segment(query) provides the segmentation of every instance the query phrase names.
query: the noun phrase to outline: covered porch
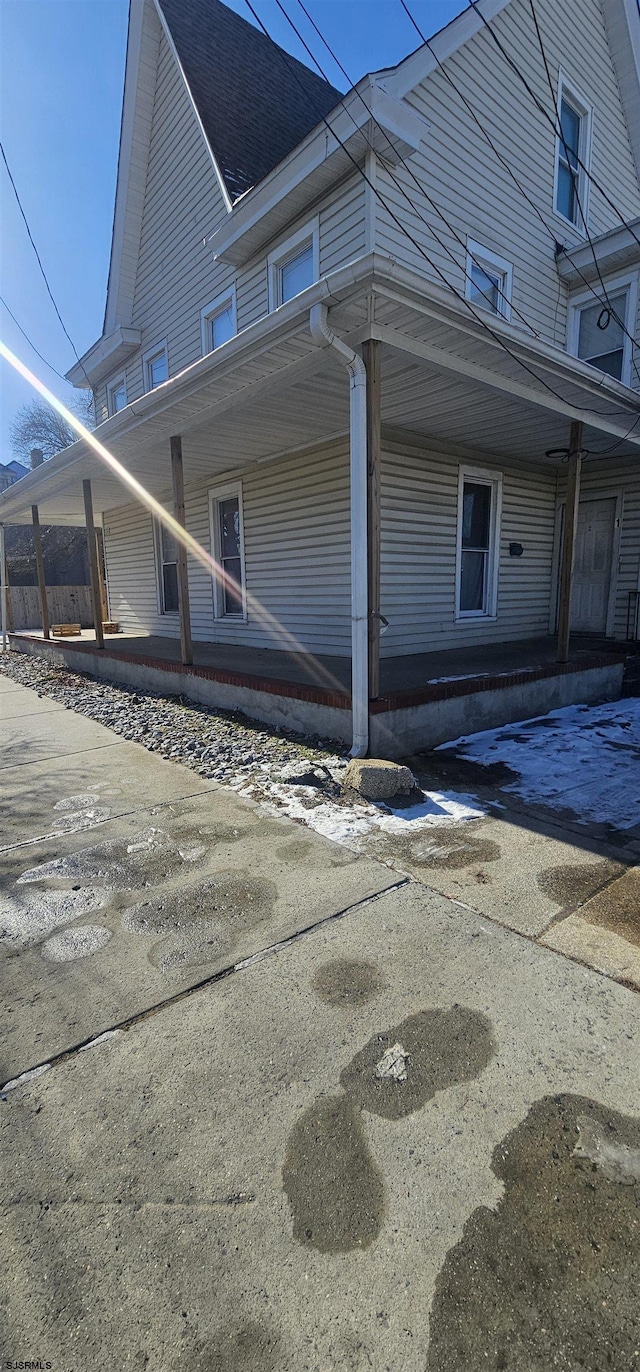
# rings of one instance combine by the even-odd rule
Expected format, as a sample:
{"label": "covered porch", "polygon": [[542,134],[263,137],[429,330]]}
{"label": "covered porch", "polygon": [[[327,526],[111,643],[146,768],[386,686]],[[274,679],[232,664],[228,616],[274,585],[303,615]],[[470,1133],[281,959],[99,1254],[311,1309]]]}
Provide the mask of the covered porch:
{"label": "covered porch", "polygon": [[[37,635],[13,635],[11,645],[22,651],[44,652],[83,670],[159,690],[172,690],[285,727],[364,746],[375,754],[392,756],[569,703],[619,695],[623,655],[570,638],[572,579],[581,479],[639,457],[640,396],[565,354],[492,319],[491,339],[440,290],[405,270],[365,258],[314,287],[99,426],[102,453],[82,440],[0,497],[0,522],[87,522],[94,548],[103,532],[108,577],[101,582],[99,555],[92,560],[95,636],[55,642]],[[506,495],[496,536],[495,604],[472,620],[456,613],[457,544],[462,470],[486,474]],[[229,482],[244,495],[243,615],[219,613],[216,588],[221,578],[210,518],[211,488],[226,490]],[[168,516],[178,533],[176,614],[165,615],[158,601],[157,546],[152,528]],[[117,620],[126,633],[103,636],[103,619]],[[309,328],[314,311],[322,311],[322,330]]]}

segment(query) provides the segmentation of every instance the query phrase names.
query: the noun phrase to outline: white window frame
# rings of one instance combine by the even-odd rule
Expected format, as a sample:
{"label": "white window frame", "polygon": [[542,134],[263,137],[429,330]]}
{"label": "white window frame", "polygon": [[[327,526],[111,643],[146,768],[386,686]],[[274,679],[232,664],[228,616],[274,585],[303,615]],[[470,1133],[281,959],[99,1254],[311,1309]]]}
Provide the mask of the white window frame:
{"label": "white window frame", "polygon": [[212,576],[214,620],[231,624],[248,623],[246,590],[245,551],[242,482],[235,482],[228,485],[211,488],[208,493],[211,547],[213,557],[219,563],[221,554],[220,540],[219,503],[230,498],[237,498],[239,510],[241,574],[242,580],[242,613],[225,612],[223,588],[217,576]]}
{"label": "white window frame", "polygon": [[113,395],[120,387],[124,387],[125,397],[125,405],[120,408],[125,408],[127,404],[127,396],[126,379],[125,374],[121,374],[107,384],[107,408],[109,417],[119,412],[113,405]]}
{"label": "white window frame", "polygon": [[[604,278],[607,295],[611,296],[622,290],[627,290],[627,306],[625,324],[627,332],[623,337],[623,357],[621,383],[631,387],[633,352],[633,344],[629,334],[635,336],[635,323],[637,316],[639,282],[637,271],[609,278]],[[597,299],[602,297],[602,287],[595,281],[593,290],[584,290],[571,295],[569,299],[569,313],[567,331],[567,352],[592,368],[592,364],[578,358],[580,315],[583,308],[596,305]],[[614,382],[617,378],[609,377],[607,373],[599,373]],[[607,308],[604,302],[602,308]],[[599,371],[598,367],[592,370]]]}
{"label": "white window frame", "polygon": [[155,517],[152,517],[155,562],[156,566],[156,591],[158,614],[169,619],[177,619],[179,615],[179,607],[175,610],[168,610],[164,608],[164,588],[162,571],[163,565],[161,538],[161,521]]}
{"label": "white window frame", "polygon": [[163,340],[152,348],[146,351],[142,357],[142,364],[144,392],[148,393],[154,389],[160,388],[150,386],[150,364],[155,358],[164,353],[167,365],[167,381],[169,378],[169,367],[167,341]]}
{"label": "white window frame", "polygon": [[569,226],[582,237],[586,237],[589,217],[589,191],[590,179],[588,173],[590,167],[593,125],[593,107],[583,94],[567,77],[560,69],[558,81],[558,92],[556,112],[557,126],[560,130],[561,109],[563,98],[573,107],[581,119],[581,129],[579,155],[581,165],[578,166],[577,181],[577,190],[582,211],[578,208],[576,221],[568,219],[557,207],[557,200],[560,156],[563,151],[562,140],[558,131],[555,141],[555,156],[553,194],[553,212],[562,223]]}
{"label": "white window frame", "polygon": [[491,271],[500,273],[502,280],[499,290],[499,301],[498,310],[494,313],[490,308],[488,302],[475,302],[478,306],[496,317],[510,321],[513,280],[513,263],[477,242],[469,238],[467,242],[467,250],[465,284],[465,297],[471,301],[471,270],[474,263]]}
{"label": "white window frame", "polygon": [[236,286],[232,286],[220,294],[203,309],[200,314],[201,326],[202,355],[205,356],[217,349],[211,346],[210,327],[216,316],[222,313],[231,305],[233,321],[234,336],[237,332]]}
{"label": "white window frame", "polygon": [[[503,472],[463,465],[459,470],[456,541],[455,610],[455,622],[466,623],[497,619],[500,538],[501,528]],[[460,610],[464,483],[468,481],[491,486],[490,527],[488,556],[489,560],[486,591],[486,608],[482,610]]]}
{"label": "white window frame", "polygon": [[316,216],[274,249],[267,257],[268,276],[269,308],[270,312],[280,307],[283,303],[280,297],[280,270],[289,258],[293,258],[308,242],[312,242],[313,254],[313,278],[314,284],[319,278],[319,217]]}

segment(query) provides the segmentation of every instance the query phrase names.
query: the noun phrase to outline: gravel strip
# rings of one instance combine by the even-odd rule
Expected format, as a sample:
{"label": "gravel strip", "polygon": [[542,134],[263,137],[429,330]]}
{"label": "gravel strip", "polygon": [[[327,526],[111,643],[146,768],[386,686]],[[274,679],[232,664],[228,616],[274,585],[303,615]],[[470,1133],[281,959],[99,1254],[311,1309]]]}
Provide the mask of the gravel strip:
{"label": "gravel strip", "polygon": [[[306,782],[305,789],[322,791],[325,798],[351,803],[348,795],[341,796],[340,779],[346,767],[348,752],[316,738],[305,738],[279,729],[271,730],[239,713],[199,705],[183,698],[142,692],[126,686],[109,683],[22,654],[12,653],[0,657],[0,672],[15,681],[103,725],[124,738],[194,770],[202,778],[215,780],[255,799],[274,799],[269,783],[296,782],[298,775]],[[313,794],[307,797],[311,808],[315,802]]]}

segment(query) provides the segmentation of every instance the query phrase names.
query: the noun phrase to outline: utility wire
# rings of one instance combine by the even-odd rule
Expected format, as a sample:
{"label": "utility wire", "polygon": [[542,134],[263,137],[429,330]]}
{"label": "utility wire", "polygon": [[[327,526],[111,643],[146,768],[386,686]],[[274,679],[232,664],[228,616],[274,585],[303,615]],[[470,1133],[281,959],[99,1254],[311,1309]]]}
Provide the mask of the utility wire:
{"label": "utility wire", "polygon": [[60,324],[78,362],[81,367],[90,388],[91,384],[88,377],[74,343],[65,325],[51,288],[26,215],[7,157],[3,144],[0,141],[0,151],[24,224],[49,296]]}
{"label": "utility wire", "polygon": [[[473,264],[486,276],[484,265],[469,250],[467,244],[429,194],[423,184],[415,174],[409,163],[394,147],[389,136],[372,112],[361,94],[301,0],[296,0],[328,52],[363,105],[372,121],[385,139],[393,156],[398,157],[406,171],[420,193],[427,201]],[[386,161],[387,172],[394,184],[407,201],[416,216],[436,239],[439,245],[458,269],[460,264],[451,248],[440,238],[433,227],[421,213]],[[288,14],[280,0],[275,1],[323,78],[328,81],[327,75]],[[510,300],[509,304],[513,314],[517,316],[534,337],[540,339],[540,333]],[[465,266],[463,270],[464,276],[493,309],[491,297],[475,280]],[[354,116],[350,114],[354,127],[359,129]],[[372,144],[367,140],[372,151]]]}
{"label": "utility wire", "polygon": [[[507,172],[524,200],[534,212],[549,235],[556,249],[557,245],[557,236],[537,205],[520,181],[507,157],[503,155],[475,111],[470,102],[452,77],[448,69],[438,56],[434,46],[421,29],[405,0],[398,0],[418,35],[433,57],[441,73],[463,104],[499,162]],[[576,263],[569,250],[565,247],[564,254],[571,263],[577,274],[598,303],[604,303],[593,284]],[[635,347],[637,340],[616,315],[618,322]],[[605,287],[606,307],[610,307]],[[596,261],[596,269],[600,277],[599,267]]]}
{"label": "utility wire", "polygon": [[[504,340],[477,313],[470,303],[449,281],[438,265],[430,257],[401,221],[380,191],[329,123],[327,117],[323,115],[320,120],[325,126],[329,134],[339,145],[358,173],[376,196],[400,231],[405,234],[432,269],[442,280],[446,288],[463,304],[474,320],[511,359],[524,370],[540,385],[564,405],[568,403],[566,399],[543,379],[525,361],[512,351]],[[274,41],[250,0],[245,0],[248,9],[264,34],[274,44],[287,68],[308,100],[308,94],[295,69],[291,64],[285,51]],[[586,406],[580,406],[581,411],[607,418],[612,418],[612,411],[605,411]],[[620,409],[617,413],[628,413]],[[344,97],[340,102],[344,106]],[[599,385],[604,385],[604,378]]]}
{"label": "utility wire", "polygon": [[46,359],[33,342],[20,323],[4,298],[0,294],[0,303],[4,307],[18,329],[33,351],[44,364],[60,379],[66,383],[66,378]]}
{"label": "utility wire", "polygon": [[[559,138],[560,134],[556,117],[549,114],[515,61],[510,55],[479,7],[478,0],[468,0],[468,6],[476,12],[496,45],[531,97],[539,111],[551,126]],[[639,247],[640,239],[626,218],[590,169],[578,155],[576,161]]]}

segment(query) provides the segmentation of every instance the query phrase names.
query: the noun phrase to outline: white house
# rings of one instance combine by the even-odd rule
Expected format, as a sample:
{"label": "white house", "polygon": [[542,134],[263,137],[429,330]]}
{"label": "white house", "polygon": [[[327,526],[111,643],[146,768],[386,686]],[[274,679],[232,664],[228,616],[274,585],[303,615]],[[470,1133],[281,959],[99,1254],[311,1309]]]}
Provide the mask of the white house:
{"label": "white house", "polygon": [[557,705],[619,693],[625,643],[638,637],[640,546],[640,360],[636,345],[640,256],[640,17],[634,0],[480,0],[397,66],[366,77],[344,96],[217,0],[132,0],[108,301],[102,336],[68,375],[95,393],[97,437],[150,494],[183,522],[192,540],[187,550],[83,440],[0,494],[0,523],[25,521],[36,504],[43,522],[75,522],[92,512],[103,534],[108,616],[122,631],[99,646],[92,633],[54,645],[36,632],[12,636],[12,647],[51,655],[111,678],[172,690],[390,756]]}

